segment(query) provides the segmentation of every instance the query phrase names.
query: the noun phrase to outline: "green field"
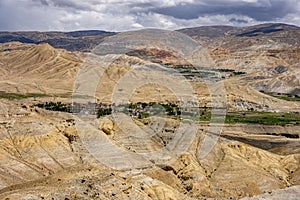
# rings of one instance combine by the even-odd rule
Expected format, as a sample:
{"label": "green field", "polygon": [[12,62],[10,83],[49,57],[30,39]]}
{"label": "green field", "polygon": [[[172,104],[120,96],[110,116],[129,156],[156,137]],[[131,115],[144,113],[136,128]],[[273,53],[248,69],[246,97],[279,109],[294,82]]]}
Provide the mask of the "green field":
{"label": "green field", "polygon": [[30,98],[47,97],[54,97],[67,98],[71,98],[72,96],[72,94],[71,93],[59,94],[53,94],[35,93],[13,93],[2,91],[0,91],[0,99],[23,99]]}
{"label": "green field", "polygon": [[273,125],[277,125],[284,126],[289,124],[296,125],[300,125],[300,114],[298,113],[281,113],[261,112],[249,111],[247,112],[231,112],[227,113],[225,122],[228,123],[247,123],[258,124]]}
{"label": "green field", "polygon": [[198,120],[201,122],[208,122],[221,123],[223,122],[231,124],[238,123],[254,124],[275,125],[285,126],[286,125],[300,125],[300,114],[298,113],[281,113],[267,112],[249,111],[245,111],[227,112],[225,119],[221,116],[216,116],[212,119],[211,111],[209,110],[200,110],[200,113],[198,117],[183,117],[185,118],[194,120]]}
{"label": "green field", "polygon": [[276,98],[288,101],[300,101],[300,97],[297,95],[284,94],[272,93],[265,93]]}
{"label": "green field", "polygon": [[25,94],[17,93],[7,93],[9,92],[0,91],[0,98],[5,99],[23,99],[27,98],[42,97],[47,97],[50,95],[38,93],[29,93]]}

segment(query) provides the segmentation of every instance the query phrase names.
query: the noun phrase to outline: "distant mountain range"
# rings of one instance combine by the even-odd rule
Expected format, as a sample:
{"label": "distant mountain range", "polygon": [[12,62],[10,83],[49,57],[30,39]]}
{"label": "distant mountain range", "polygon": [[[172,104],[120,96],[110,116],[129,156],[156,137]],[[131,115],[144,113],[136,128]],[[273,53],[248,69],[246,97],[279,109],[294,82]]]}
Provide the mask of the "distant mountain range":
{"label": "distant mountain range", "polygon": [[0,43],[3,43],[16,41],[24,43],[33,43],[31,44],[47,43],[56,48],[62,48],[71,51],[89,51],[97,44],[103,40],[103,38],[116,34],[117,33],[97,30],[88,30],[86,31],[60,32],[39,32],[35,31],[29,32],[0,32]]}
{"label": "distant mountain range", "polygon": [[[262,24],[253,26],[245,27],[221,26],[205,26],[181,29],[176,31],[178,31],[185,34],[203,43],[211,42],[220,39],[236,38],[235,40],[243,38],[253,38],[251,39],[260,38],[266,36],[270,39],[272,39],[276,42],[284,41],[284,43],[295,45],[300,44],[300,28],[296,26],[278,23],[269,23],[267,24]],[[62,48],[71,51],[89,51],[102,41],[105,37],[117,34],[116,32],[110,32],[98,30],[83,30],[85,31],[62,32],[38,32],[34,31],[30,32],[0,32],[0,43],[16,41],[24,43],[30,43],[37,44],[45,42],[56,48]]]}
{"label": "distant mountain range", "polygon": [[252,26],[244,27],[222,26],[207,26],[197,27],[182,29],[178,30],[178,31],[188,35],[193,38],[197,40],[206,41],[211,41],[220,38],[231,38],[229,37],[242,38],[249,37],[253,38],[267,36],[271,39],[285,39],[285,42],[295,44],[294,41],[299,42],[300,38],[299,39],[300,33],[300,28],[296,26],[292,25],[285,24],[279,23],[268,23]]}

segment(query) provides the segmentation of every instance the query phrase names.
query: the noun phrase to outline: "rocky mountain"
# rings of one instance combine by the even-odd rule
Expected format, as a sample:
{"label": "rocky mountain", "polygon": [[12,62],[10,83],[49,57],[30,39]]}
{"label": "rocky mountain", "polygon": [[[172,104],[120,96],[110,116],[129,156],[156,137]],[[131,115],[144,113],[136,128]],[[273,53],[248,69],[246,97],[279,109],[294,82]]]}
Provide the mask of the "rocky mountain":
{"label": "rocky mountain", "polygon": [[[214,41],[218,39],[236,39],[241,38],[246,40],[253,39],[252,43],[258,38],[257,42],[261,43],[263,41],[268,42],[266,39],[272,40],[281,43],[285,43],[293,45],[299,44],[299,32],[300,28],[296,26],[292,25],[283,24],[277,23],[266,23],[268,24],[263,24],[245,27],[220,26],[206,26],[189,28],[177,30],[182,33],[186,34],[195,39],[201,41],[206,42],[210,42]],[[237,40],[236,43],[240,42],[242,40]]]}
{"label": "rocky mountain", "polygon": [[2,91],[10,92],[29,93],[52,93],[53,90],[56,94],[70,92],[76,73],[82,61],[79,54],[75,54],[61,49],[56,49],[47,43],[33,44],[26,44],[15,42],[11,43],[5,43],[0,45],[0,52],[1,56],[0,60],[1,72],[0,86]]}
{"label": "rocky mountain", "polygon": [[247,75],[242,77],[237,77],[235,81],[239,84],[252,86],[258,90],[268,92],[272,92],[298,94],[299,83],[300,53],[300,28],[296,26],[281,24],[263,24],[249,27],[226,27],[222,26],[208,27],[202,27],[178,30],[192,37],[208,48],[217,68],[222,69],[232,69],[247,73]]}
{"label": "rocky mountain", "polygon": [[116,34],[112,32],[101,31],[97,30],[87,30],[89,31],[84,31],[62,32],[0,32],[0,43],[13,42],[17,42],[34,44],[47,43],[56,48],[62,48],[71,51],[89,51],[102,41],[104,37],[110,36]]}

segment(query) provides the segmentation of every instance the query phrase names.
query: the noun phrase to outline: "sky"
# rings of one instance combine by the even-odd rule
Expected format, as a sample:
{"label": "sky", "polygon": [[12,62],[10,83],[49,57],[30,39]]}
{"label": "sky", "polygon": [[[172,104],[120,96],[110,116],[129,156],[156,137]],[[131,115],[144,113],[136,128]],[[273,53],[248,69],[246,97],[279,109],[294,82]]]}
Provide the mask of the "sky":
{"label": "sky", "polygon": [[0,31],[56,31],[89,30],[124,31],[141,29],[146,28],[154,28],[174,30],[187,27],[215,25],[222,25],[245,26],[270,22],[276,22],[292,24],[300,26],[300,0],[122,0],[19,0],[0,0]]}

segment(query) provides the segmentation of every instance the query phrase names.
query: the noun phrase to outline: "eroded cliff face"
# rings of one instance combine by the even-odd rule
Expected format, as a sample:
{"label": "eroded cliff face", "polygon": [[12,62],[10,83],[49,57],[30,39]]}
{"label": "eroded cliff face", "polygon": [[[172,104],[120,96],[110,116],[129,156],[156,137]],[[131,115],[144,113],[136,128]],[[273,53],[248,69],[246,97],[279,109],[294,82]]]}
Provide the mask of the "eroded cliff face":
{"label": "eroded cliff face", "polygon": [[[201,123],[187,150],[166,163],[162,163],[158,160],[153,160],[143,167],[116,170],[92,156],[78,131],[78,119],[70,114],[43,110],[30,106],[25,100],[19,101],[1,101],[1,161],[1,184],[0,197],[14,199],[52,199],[77,199],[174,199],[197,199],[212,198],[217,199],[232,198],[236,199],[248,196],[252,196],[278,189],[284,188],[299,184],[299,164],[300,160],[299,151],[299,138],[288,138],[279,134],[286,133],[299,133],[298,127],[262,126],[256,126],[244,124],[226,125],[223,129],[223,133],[211,152],[204,158],[199,158],[199,152],[205,137],[213,137],[206,131],[210,125],[206,123]],[[135,154],[158,150],[172,141],[179,125],[178,120],[168,119],[159,133],[150,137],[144,138],[136,133],[130,134],[120,128],[120,124],[116,123],[111,116],[92,120],[90,128],[84,130],[94,137],[100,136],[107,139],[116,147],[123,151]],[[134,123],[144,130],[150,127],[148,118]],[[109,155],[109,150],[100,148],[101,153]],[[134,157],[130,158],[134,164]]]}
{"label": "eroded cliff face", "polygon": [[72,90],[76,74],[82,62],[82,53],[73,53],[60,49],[56,49],[48,44],[44,43],[38,45],[32,44],[26,44],[11,42],[13,43],[5,43],[0,45],[0,52],[1,56],[0,60],[1,72],[1,81],[0,85],[1,91],[21,93],[47,93],[66,94]]}
{"label": "eroded cliff face", "polygon": [[[228,30],[222,27],[215,27],[223,33],[204,43],[206,47],[210,50],[210,54],[215,62],[215,67],[222,69],[232,69],[241,72],[246,72],[246,75],[234,77],[233,81],[237,84],[250,86],[258,90],[262,90],[268,92],[293,93],[299,86],[299,69],[300,51],[299,47],[300,41],[299,39],[300,33],[299,27],[285,25],[283,24],[265,24],[246,28],[232,28]],[[186,30],[183,32],[189,35],[189,32],[193,33],[193,30]],[[203,32],[210,32],[207,30]],[[199,36],[201,37],[201,32]]]}

